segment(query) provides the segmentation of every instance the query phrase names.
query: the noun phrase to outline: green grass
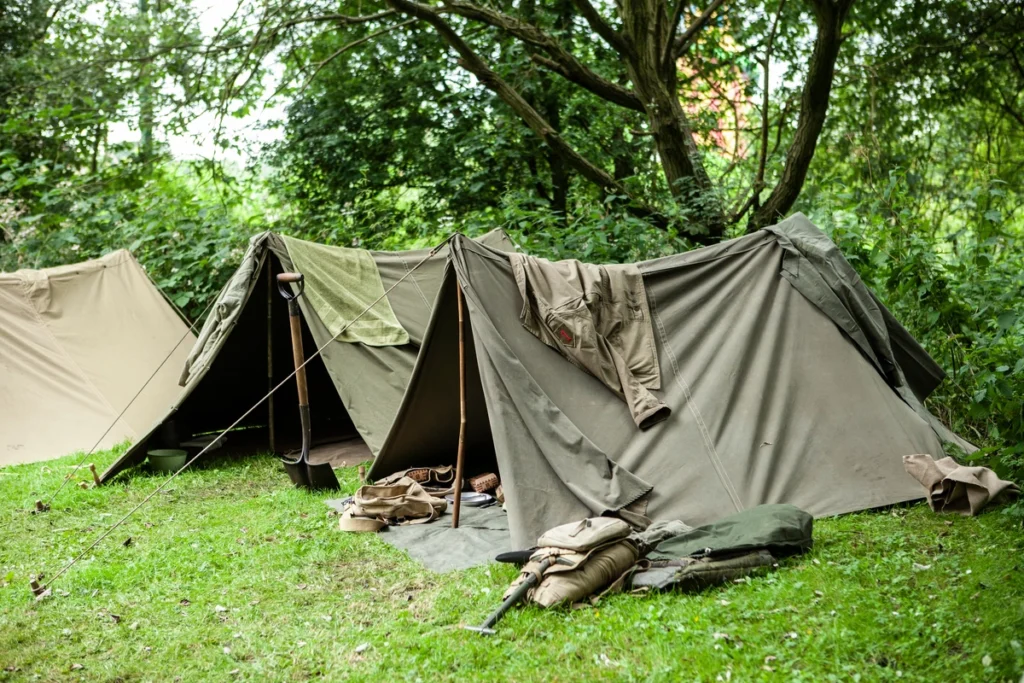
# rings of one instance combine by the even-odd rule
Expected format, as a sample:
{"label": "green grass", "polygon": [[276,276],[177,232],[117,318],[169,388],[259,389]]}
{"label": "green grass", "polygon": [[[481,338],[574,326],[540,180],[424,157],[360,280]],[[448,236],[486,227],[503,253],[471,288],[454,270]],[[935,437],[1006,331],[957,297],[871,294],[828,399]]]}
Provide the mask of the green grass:
{"label": "green grass", "polygon": [[[67,487],[48,514],[30,514],[33,502],[50,492],[76,458],[0,470],[0,680],[304,680],[308,679],[401,680],[816,680],[1020,681],[1024,667],[1024,533],[998,510],[974,519],[939,517],[923,506],[818,521],[814,552],[785,562],[774,574],[696,594],[618,595],[583,610],[516,609],[499,625],[497,637],[483,638],[458,626],[482,622],[514,575],[513,567],[495,566],[444,575],[432,574],[373,535],[341,533],[320,497],[293,489],[275,460],[263,457],[223,462],[181,476],[55,584],[53,596],[36,603],[27,586],[31,574],[51,574],[157,486],[162,479],[139,473],[128,484],[89,490]],[[354,491],[357,475],[352,469],[339,471],[344,488]],[[108,452],[90,459],[103,466],[114,457]]]}

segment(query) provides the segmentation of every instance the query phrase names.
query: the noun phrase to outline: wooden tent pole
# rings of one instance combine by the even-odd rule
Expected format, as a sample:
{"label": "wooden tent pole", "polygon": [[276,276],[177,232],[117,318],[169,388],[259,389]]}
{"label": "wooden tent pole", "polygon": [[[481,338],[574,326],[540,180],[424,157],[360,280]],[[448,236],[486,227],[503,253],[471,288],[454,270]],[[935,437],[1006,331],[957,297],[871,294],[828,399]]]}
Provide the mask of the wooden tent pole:
{"label": "wooden tent pole", "polygon": [[460,409],[460,423],[454,489],[452,528],[458,528],[459,522],[461,497],[463,484],[464,454],[465,446],[466,414],[466,401],[465,394],[466,386],[463,299],[461,285],[456,279],[456,288],[459,332],[459,387]]}

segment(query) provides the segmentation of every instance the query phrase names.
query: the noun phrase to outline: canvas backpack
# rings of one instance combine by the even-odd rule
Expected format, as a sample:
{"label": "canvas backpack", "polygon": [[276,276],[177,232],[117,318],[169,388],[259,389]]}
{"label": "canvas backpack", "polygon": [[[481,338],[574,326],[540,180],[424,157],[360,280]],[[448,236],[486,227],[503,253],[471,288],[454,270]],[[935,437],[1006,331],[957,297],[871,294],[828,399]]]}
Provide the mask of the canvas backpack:
{"label": "canvas backpack", "polygon": [[447,509],[447,501],[442,498],[436,498],[427,493],[420,484],[408,477],[402,477],[393,483],[385,485],[364,485],[355,494],[352,502],[344,511],[339,523],[340,528],[345,531],[366,532],[376,532],[389,525],[419,524],[434,521]]}

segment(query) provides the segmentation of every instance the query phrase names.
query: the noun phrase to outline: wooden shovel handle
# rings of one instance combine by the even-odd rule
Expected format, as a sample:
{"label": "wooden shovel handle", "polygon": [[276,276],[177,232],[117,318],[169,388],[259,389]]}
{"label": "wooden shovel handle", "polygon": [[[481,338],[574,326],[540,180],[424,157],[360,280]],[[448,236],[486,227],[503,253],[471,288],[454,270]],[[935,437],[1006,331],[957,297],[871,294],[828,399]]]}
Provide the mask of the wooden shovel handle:
{"label": "wooden shovel handle", "polygon": [[295,272],[285,272],[277,275],[277,281],[280,283],[295,283],[303,281],[303,274]]}

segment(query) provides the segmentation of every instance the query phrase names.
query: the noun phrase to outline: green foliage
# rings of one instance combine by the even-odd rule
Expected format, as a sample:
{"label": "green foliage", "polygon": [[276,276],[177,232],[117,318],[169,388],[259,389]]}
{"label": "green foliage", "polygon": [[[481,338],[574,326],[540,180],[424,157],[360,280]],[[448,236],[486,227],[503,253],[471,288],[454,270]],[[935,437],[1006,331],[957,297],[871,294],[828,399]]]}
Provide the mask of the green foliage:
{"label": "green foliage", "polygon": [[16,210],[9,211],[4,228],[7,239],[0,243],[0,270],[46,267],[93,258],[123,247],[132,251],[159,287],[191,318],[199,315],[240,261],[249,236],[260,228],[248,221],[246,205],[237,189],[205,180],[201,172],[186,175],[166,169],[147,169],[131,163],[93,175],[88,173],[54,181],[54,171],[39,162],[19,163],[15,155],[0,156],[0,194],[21,194]]}
{"label": "green foliage", "polygon": [[[858,189],[840,186],[817,216],[863,278],[946,371],[948,376],[929,400],[930,409],[959,434],[983,448],[967,459],[994,468],[1001,476],[1024,481],[1024,239],[1019,226],[1003,220],[1020,201],[1019,194],[1007,192],[1005,183],[981,176],[972,184],[959,186],[959,210],[945,216],[940,228],[931,234],[918,227],[925,222],[932,203],[913,196],[907,173],[893,170],[883,184]],[[1007,512],[1024,517],[1024,506],[1018,504]]]}

